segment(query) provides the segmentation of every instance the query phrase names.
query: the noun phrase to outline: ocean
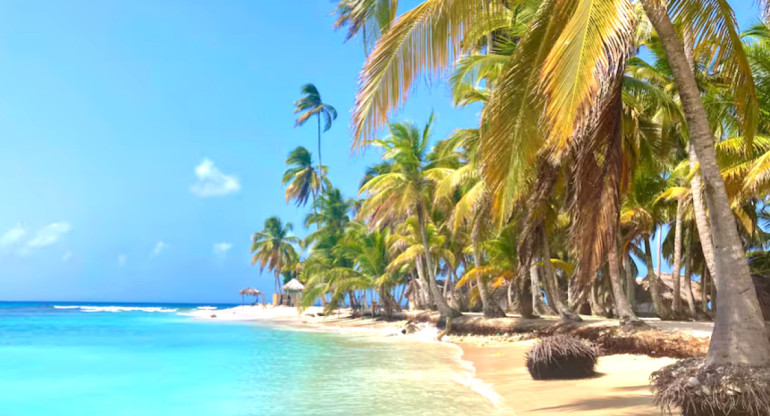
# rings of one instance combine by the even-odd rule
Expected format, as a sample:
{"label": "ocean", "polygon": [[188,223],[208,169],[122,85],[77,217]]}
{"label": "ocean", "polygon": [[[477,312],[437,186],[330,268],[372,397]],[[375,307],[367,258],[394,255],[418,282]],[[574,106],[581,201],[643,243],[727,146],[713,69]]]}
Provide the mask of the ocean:
{"label": "ocean", "polygon": [[0,302],[0,416],[55,415],[164,415],[249,416],[256,415],[498,415],[493,403],[465,385],[469,380],[468,368],[459,361],[459,351],[452,346],[373,335],[295,330],[254,323],[201,321],[183,314],[201,308],[222,308],[230,305],[131,304]]}

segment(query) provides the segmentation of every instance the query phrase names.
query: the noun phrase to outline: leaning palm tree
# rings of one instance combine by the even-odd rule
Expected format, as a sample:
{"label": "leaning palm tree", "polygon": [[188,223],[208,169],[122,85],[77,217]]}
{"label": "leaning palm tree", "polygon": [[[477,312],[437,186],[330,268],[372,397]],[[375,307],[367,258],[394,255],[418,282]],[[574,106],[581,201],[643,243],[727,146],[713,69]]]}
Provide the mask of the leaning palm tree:
{"label": "leaning palm tree", "polygon": [[295,127],[302,126],[313,116],[317,116],[318,134],[318,154],[319,158],[318,171],[323,181],[325,175],[322,170],[321,145],[321,117],[325,118],[323,132],[327,131],[331,128],[332,122],[337,118],[337,112],[334,107],[322,101],[320,93],[311,82],[302,86],[301,92],[304,96],[295,102],[295,114],[302,113],[295,121]]}
{"label": "leaning palm tree", "polygon": [[360,193],[366,197],[360,210],[360,217],[370,219],[375,227],[395,223],[413,215],[417,217],[418,230],[420,234],[424,252],[422,253],[427,271],[428,283],[435,302],[442,316],[449,317],[461,316],[460,312],[450,307],[439,290],[436,280],[436,268],[428,240],[428,225],[431,202],[430,189],[432,185],[427,173],[430,167],[426,159],[427,148],[430,138],[432,117],[422,130],[409,123],[389,123],[390,136],[385,139],[372,141],[374,145],[384,150],[383,158],[387,161],[387,171],[369,179],[360,189]]}
{"label": "leaning palm tree", "polygon": [[312,155],[306,148],[299,146],[289,153],[285,163],[289,167],[284,173],[282,180],[284,186],[288,185],[285,193],[287,204],[290,200],[294,200],[297,206],[305,206],[310,196],[314,200],[324,187],[320,173],[312,164]]}
{"label": "leaning palm tree", "polygon": [[281,220],[274,216],[267,219],[264,224],[263,230],[254,234],[252,238],[251,252],[253,252],[252,265],[259,263],[261,272],[266,269],[274,274],[275,280],[275,292],[281,293],[280,277],[287,265],[291,265],[293,261],[297,256],[294,246],[300,244],[299,238],[289,235],[293,227],[291,223],[283,224]]}
{"label": "leaning palm tree", "polygon": [[[499,212],[505,214],[513,191],[521,182],[521,167],[529,165],[544,148],[551,163],[560,161],[571,149],[582,149],[586,163],[595,164],[596,149],[617,147],[617,126],[612,117],[602,117],[603,112],[616,110],[602,103],[623,71],[626,57],[634,50],[634,30],[637,13],[631,0],[544,0],[527,34],[523,36],[497,82],[483,113],[483,125],[481,166]],[[715,250],[715,283],[719,294],[715,327],[706,362],[718,366],[741,365],[770,366],[770,345],[744,252],[716,158],[714,136],[683,38],[672,21],[687,22],[695,48],[711,56],[710,65],[730,82],[735,95],[737,113],[745,137],[755,134],[757,111],[755,89],[732,9],[725,0],[640,0],[645,13],[658,34],[675,79],[685,116],[689,135],[701,171]],[[355,145],[364,145],[394,109],[403,104],[412,85],[423,73],[445,70],[472,44],[465,39],[479,23],[505,10],[511,1],[428,0],[402,16],[379,41],[365,65],[353,115]],[[614,213],[585,210],[599,199],[590,196],[593,186],[604,186],[608,164],[600,177],[577,177],[586,181],[586,197],[577,198],[576,213],[610,220],[618,215],[615,202]],[[575,221],[578,227],[596,222]],[[615,232],[614,227],[603,228]]]}

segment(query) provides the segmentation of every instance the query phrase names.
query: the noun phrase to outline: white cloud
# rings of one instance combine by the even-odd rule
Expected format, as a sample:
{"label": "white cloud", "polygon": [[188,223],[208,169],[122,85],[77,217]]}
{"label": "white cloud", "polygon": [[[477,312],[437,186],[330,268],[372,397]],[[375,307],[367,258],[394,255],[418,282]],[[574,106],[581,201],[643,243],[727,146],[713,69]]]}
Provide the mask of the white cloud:
{"label": "white cloud", "polygon": [[68,251],[64,253],[61,258],[63,262],[68,262],[73,256],[73,255],[72,251]]}
{"label": "white cloud", "polygon": [[162,241],[159,241],[155,246],[151,254],[151,257],[156,257],[158,256],[164,251],[170,247],[170,245]]}
{"label": "white cloud", "polygon": [[128,259],[127,255],[123,254],[119,254],[117,258],[118,264],[120,266],[124,266],[126,263]]}
{"label": "white cloud", "polygon": [[56,243],[62,235],[68,233],[72,228],[70,224],[66,222],[56,222],[58,223],[53,223],[38,230],[34,238],[27,242],[27,247],[44,247]]}
{"label": "white cloud", "polygon": [[221,243],[215,243],[213,246],[213,254],[219,257],[224,257],[228,251],[232,248],[232,244],[230,243],[223,242]]}
{"label": "white cloud", "polygon": [[231,175],[227,175],[221,172],[210,159],[206,158],[195,169],[195,173],[199,181],[190,187],[190,191],[194,194],[200,197],[205,197],[222,196],[237,192],[242,188],[237,177]]}
{"label": "white cloud", "polygon": [[17,244],[26,236],[27,232],[20,223],[0,236],[0,247],[15,245]]}

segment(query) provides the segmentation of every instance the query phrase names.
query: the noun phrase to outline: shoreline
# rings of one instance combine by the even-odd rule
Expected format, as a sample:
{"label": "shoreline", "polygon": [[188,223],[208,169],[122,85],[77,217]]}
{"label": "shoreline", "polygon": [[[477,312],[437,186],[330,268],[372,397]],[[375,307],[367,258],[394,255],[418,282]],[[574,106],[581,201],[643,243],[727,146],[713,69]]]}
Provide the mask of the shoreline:
{"label": "shoreline", "polygon": [[[346,310],[335,316],[318,316],[321,307],[311,307],[300,315],[294,307],[239,307],[213,311],[208,310],[185,314],[197,319],[215,321],[243,321],[258,322],[288,328],[386,336],[409,340],[440,343],[457,350],[457,360],[467,375],[457,382],[486,398],[504,414],[529,415],[556,415],[567,413],[578,415],[617,416],[639,416],[661,413],[654,404],[648,381],[651,373],[677,360],[669,357],[654,357],[638,354],[613,354],[600,357],[597,367],[597,376],[589,379],[540,381],[532,380],[525,367],[525,353],[535,341],[531,339],[521,340],[515,335],[502,336],[448,335],[443,342],[435,340],[437,330],[428,324],[421,324],[421,330],[408,335],[399,333],[408,320],[384,321],[367,318],[349,318]],[[704,328],[688,328],[685,322],[681,326],[659,327],[664,332],[692,332],[701,338],[705,333]]]}

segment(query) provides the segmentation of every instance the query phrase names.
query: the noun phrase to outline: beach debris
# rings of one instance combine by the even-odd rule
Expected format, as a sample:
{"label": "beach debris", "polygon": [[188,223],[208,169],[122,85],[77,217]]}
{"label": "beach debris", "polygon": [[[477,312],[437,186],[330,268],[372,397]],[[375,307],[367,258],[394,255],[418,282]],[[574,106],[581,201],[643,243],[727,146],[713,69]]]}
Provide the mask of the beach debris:
{"label": "beach debris", "polygon": [[212,314],[211,313],[210,318],[217,318],[217,315],[216,314]]}
{"label": "beach debris", "polygon": [[561,379],[575,379],[591,377],[595,374],[595,366],[600,352],[598,347],[588,341],[569,335],[557,335],[544,338],[537,342],[526,354],[526,365],[532,378],[536,380]]}
{"label": "beach debris", "polygon": [[401,333],[405,335],[412,334],[417,332],[420,330],[418,326],[412,322],[408,322],[403,325],[401,329]]}

